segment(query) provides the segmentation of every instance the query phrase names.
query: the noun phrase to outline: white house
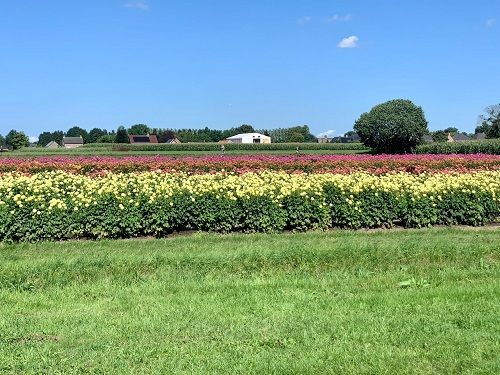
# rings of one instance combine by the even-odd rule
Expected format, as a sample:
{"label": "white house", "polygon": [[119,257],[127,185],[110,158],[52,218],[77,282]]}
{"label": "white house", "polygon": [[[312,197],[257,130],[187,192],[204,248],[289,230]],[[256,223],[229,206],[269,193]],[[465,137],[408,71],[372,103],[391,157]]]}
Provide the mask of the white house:
{"label": "white house", "polygon": [[266,143],[271,143],[271,137],[258,133],[241,133],[243,134],[238,134],[227,138],[226,140],[232,143],[241,143],[250,144],[255,143],[253,144]]}

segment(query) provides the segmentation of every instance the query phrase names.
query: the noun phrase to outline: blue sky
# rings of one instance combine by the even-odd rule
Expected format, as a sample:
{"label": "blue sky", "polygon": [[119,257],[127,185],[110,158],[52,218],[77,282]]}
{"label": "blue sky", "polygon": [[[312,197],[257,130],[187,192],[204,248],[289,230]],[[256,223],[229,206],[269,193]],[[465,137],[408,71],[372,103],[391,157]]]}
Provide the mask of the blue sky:
{"label": "blue sky", "polygon": [[272,128],[308,124],[315,135],[327,131],[338,135],[351,129],[355,120],[374,105],[395,98],[408,98],[424,108],[431,130],[453,126],[472,133],[478,116],[486,106],[500,102],[500,0],[329,1],[257,0],[253,1],[219,0],[204,1],[126,0],[2,0],[0,4],[0,133],[4,134],[13,127],[33,136],[44,130],[65,130],[74,125],[112,129],[118,126],[144,122],[153,127],[191,128],[208,126],[221,129],[248,123],[257,128]]}

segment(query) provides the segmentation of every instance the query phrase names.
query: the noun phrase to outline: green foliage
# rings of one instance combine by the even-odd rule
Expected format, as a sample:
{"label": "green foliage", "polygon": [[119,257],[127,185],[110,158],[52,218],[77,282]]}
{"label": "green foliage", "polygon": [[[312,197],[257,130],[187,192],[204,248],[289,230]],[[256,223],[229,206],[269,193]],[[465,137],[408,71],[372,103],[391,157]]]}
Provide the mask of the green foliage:
{"label": "green foliage", "polygon": [[121,127],[118,127],[116,134],[115,142],[124,144],[129,143],[129,140],[127,131],[124,126],[119,126]]}
{"label": "green foliage", "polygon": [[5,139],[0,133],[0,146],[4,146],[5,144]]}
{"label": "green foliage", "polygon": [[21,149],[21,148],[29,146],[29,139],[25,134],[24,132],[19,132],[15,130],[11,130],[6,136],[5,139],[5,143],[8,145],[12,146],[14,150]]}
{"label": "green foliage", "polygon": [[379,153],[403,153],[412,152],[416,146],[422,143],[422,137],[428,132],[426,119],[422,108],[418,107],[409,100],[398,99],[386,102],[373,107],[371,111],[363,114],[356,122],[353,129],[359,134],[363,143],[367,146],[372,148]]}
{"label": "green foliage", "polygon": [[[369,150],[362,143],[348,143],[344,144],[338,143],[282,143],[260,144],[251,144],[229,143],[224,145],[226,151],[240,150],[257,151],[275,151],[279,150],[286,151],[295,151],[298,146],[300,151],[315,150]],[[129,145],[125,144],[115,145],[113,151],[183,151],[187,152],[192,151],[220,151],[221,145],[218,143],[210,143],[192,143],[170,144]]]}
{"label": "green foliage", "polygon": [[453,135],[459,132],[458,128],[454,127],[449,127],[442,130],[446,133],[451,133],[449,134]]}
{"label": "green foliage", "polygon": [[432,133],[432,138],[434,142],[447,142],[448,140],[448,132],[447,132],[443,130],[439,130]]}
{"label": "green foliage", "polygon": [[133,135],[143,135],[150,134],[151,132],[151,130],[147,125],[143,124],[135,124],[128,129],[128,134]]}
{"label": "green foliage", "polygon": [[98,142],[99,138],[100,138],[108,134],[107,130],[104,129],[94,128],[92,129],[91,129],[88,135],[88,143],[94,143]]}
{"label": "green foliage", "polygon": [[89,143],[89,136],[88,132],[84,129],[80,127],[76,126],[74,126],[67,131],[66,134],[67,137],[82,137],[84,142],[85,143]]}
{"label": "green foliage", "polygon": [[415,151],[420,154],[474,154],[479,153],[500,155],[500,139],[488,139],[484,140],[476,140],[455,142],[435,143],[422,144],[417,147]]}
{"label": "green foliage", "polygon": [[316,137],[310,133],[310,128],[306,125],[301,126],[297,126],[288,128],[281,128],[269,130],[268,133],[271,138],[272,142],[277,143],[303,142],[316,142]]}
{"label": "green foliage", "polygon": [[104,143],[107,144],[111,143],[115,143],[116,139],[116,135],[112,134],[107,134],[102,136],[101,136],[97,139],[96,143],[100,143],[100,144]]}
{"label": "green foliage", "polygon": [[485,114],[481,115],[479,118],[480,125],[475,130],[476,134],[480,132],[484,132],[487,138],[500,138],[500,104],[496,104],[488,107],[485,110]]}
{"label": "green foliage", "polygon": [[39,135],[38,140],[38,145],[42,147],[44,147],[53,140],[55,142],[62,146],[62,142],[64,135],[65,134],[61,131],[55,131],[53,132],[43,132]]}

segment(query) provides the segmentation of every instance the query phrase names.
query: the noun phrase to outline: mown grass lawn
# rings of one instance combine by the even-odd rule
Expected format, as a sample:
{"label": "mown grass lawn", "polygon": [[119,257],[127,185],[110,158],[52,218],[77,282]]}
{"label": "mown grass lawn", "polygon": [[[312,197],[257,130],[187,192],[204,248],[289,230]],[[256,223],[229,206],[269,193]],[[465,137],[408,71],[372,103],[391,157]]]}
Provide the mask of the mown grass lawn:
{"label": "mown grass lawn", "polygon": [[0,245],[0,373],[99,373],[135,374],[152,373],[184,373],[369,374],[500,373],[500,231],[496,229],[438,229],[361,232],[334,231],[321,233],[233,235],[200,234],[156,240],[49,243],[34,245]]}

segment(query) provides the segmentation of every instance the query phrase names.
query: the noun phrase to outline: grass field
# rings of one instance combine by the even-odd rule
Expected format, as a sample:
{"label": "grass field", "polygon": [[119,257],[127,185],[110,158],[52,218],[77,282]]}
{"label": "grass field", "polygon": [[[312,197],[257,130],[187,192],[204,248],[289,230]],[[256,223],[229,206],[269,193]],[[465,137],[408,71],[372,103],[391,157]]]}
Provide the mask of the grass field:
{"label": "grass field", "polygon": [[300,373],[432,374],[439,373],[500,373],[500,267],[500,232],[496,229],[439,229],[362,232],[335,231],[331,232],[267,235],[233,235],[199,234],[155,240],[49,243],[30,245],[0,245],[0,373]]}

